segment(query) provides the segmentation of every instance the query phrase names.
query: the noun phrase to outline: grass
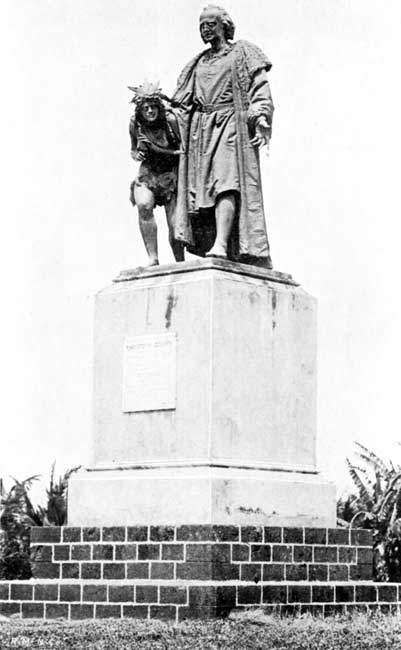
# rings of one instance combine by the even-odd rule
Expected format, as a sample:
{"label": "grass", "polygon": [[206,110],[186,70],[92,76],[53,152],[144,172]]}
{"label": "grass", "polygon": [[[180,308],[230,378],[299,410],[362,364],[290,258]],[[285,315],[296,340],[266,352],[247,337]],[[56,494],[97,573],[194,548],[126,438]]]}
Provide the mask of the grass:
{"label": "grass", "polygon": [[310,616],[282,619],[252,615],[230,620],[204,621],[190,621],[175,625],[156,621],[122,620],[86,621],[78,622],[56,621],[0,620],[0,650],[36,649],[47,650],[189,650],[216,650],[220,649],[255,650],[401,650],[401,618],[389,615],[356,615],[352,617],[314,618]]}

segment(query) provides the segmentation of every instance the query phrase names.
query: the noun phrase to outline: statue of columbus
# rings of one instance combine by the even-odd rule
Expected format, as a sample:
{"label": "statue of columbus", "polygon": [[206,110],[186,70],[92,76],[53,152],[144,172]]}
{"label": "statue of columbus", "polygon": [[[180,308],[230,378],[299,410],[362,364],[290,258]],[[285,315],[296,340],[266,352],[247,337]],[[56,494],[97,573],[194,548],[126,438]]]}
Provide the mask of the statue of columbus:
{"label": "statue of columbus", "polygon": [[259,148],[269,142],[274,109],[267,76],[272,64],[258,47],[246,41],[232,42],[235,26],[225,10],[219,6],[209,5],[202,12],[200,18],[200,38],[210,46],[190,61],[182,71],[172,101],[178,120],[181,138],[181,151],[178,172],[176,212],[174,216],[174,239],[184,244],[189,251],[198,255],[219,257],[272,268],[264,214],[259,161]]}

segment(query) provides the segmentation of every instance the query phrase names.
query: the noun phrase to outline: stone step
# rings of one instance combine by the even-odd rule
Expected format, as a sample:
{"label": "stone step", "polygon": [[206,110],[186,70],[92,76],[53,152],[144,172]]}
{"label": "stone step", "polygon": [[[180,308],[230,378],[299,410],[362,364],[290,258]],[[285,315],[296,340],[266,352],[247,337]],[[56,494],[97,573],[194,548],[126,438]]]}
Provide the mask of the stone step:
{"label": "stone step", "polygon": [[210,618],[226,616],[233,610],[255,608],[263,608],[268,612],[283,615],[309,611],[315,614],[327,615],[335,613],[374,610],[398,612],[401,595],[401,584],[391,583],[375,583],[371,581],[337,582],[306,582],[274,581],[257,583],[232,581],[178,581],[126,580],[122,581],[44,580],[0,582],[0,615],[27,618],[50,619],[61,618],[70,619],[119,618],[157,618],[178,621],[188,618]]}

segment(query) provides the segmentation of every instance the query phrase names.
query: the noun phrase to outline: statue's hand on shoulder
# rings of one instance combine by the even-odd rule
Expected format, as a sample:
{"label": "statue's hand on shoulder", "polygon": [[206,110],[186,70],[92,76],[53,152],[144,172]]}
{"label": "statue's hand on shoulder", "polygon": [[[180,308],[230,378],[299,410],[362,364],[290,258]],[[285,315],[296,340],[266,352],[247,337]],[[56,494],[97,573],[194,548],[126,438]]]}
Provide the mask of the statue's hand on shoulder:
{"label": "statue's hand on shoulder", "polygon": [[255,128],[255,134],[251,141],[252,145],[259,148],[265,145],[267,146],[269,145],[271,129],[265,117],[261,115],[257,120]]}

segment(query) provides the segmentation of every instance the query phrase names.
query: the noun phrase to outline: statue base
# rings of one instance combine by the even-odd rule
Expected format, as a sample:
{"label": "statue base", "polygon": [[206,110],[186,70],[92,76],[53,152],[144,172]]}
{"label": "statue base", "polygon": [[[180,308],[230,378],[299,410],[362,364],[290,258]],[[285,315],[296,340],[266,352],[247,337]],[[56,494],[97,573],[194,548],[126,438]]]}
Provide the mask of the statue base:
{"label": "statue base", "polygon": [[81,526],[148,525],[206,524],[327,527],[335,525],[334,512],[334,487],[316,474],[228,467],[209,466],[202,467],[170,467],[130,469],[126,468],[83,472],[70,481],[68,520],[70,526]]}
{"label": "statue base", "polygon": [[95,329],[94,408],[93,461],[89,469],[71,477],[69,484],[68,522],[70,526],[218,524],[230,525],[335,526],[335,487],[319,476],[316,466],[316,303],[289,275],[214,258],[122,272],[114,284],[96,296]]}

